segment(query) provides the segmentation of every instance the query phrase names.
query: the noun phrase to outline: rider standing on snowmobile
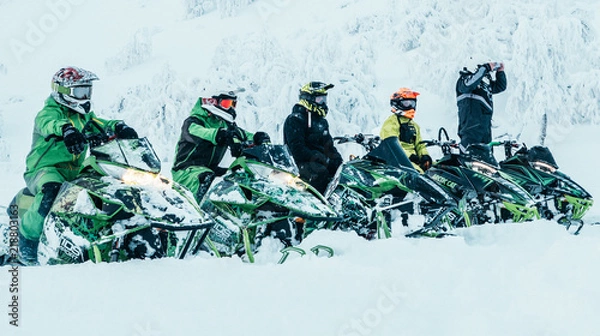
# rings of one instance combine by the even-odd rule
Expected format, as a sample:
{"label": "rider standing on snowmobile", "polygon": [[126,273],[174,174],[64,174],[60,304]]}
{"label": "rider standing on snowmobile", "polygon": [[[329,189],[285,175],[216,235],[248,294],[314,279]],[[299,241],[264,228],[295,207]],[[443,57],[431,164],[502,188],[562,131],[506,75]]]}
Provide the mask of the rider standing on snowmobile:
{"label": "rider standing on snowmobile", "polygon": [[415,168],[419,171],[422,172],[430,168],[432,163],[432,159],[429,155],[425,144],[421,143],[422,139],[419,125],[413,120],[416,111],[417,97],[420,93],[406,88],[401,88],[390,96],[390,102],[392,115],[386,119],[380,132],[380,136],[383,140],[389,137],[398,137],[402,147]]}
{"label": "rider standing on snowmobile", "polygon": [[19,232],[19,258],[25,264],[36,264],[38,242],[42,232],[45,218],[48,214],[63,182],[74,180],[77,176],[84,160],[87,147],[86,139],[82,133],[83,127],[88,121],[93,120],[122,139],[137,139],[138,135],[135,130],[119,120],[106,120],[97,118],[91,108],[92,81],[99,79],[94,73],[77,67],[65,67],[56,72],[52,79],[52,92],[49,98],[45,101],[45,105],[35,118],[31,149],[26,159],[26,169],[24,177],[28,189],[35,197],[32,204],[23,217]]}
{"label": "rider standing on snowmobile", "polygon": [[[491,123],[493,112],[493,104],[492,95],[502,92],[507,88],[507,81],[504,69],[504,63],[492,62],[479,65],[474,73],[470,71],[465,67],[460,73],[456,86],[456,91],[459,119],[458,134],[461,139],[461,151],[466,152],[467,145],[478,143],[490,143],[492,139],[491,128]],[[492,80],[491,72],[495,72],[495,80]]]}
{"label": "rider standing on snowmobile", "polygon": [[187,187],[194,195],[199,204],[215,177],[224,175],[228,168],[218,167],[228,147],[232,156],[237,157],[241,154],[241,142],[252,138],[255,145],[271,142],[268,134],[264,132],[256,132],[254,135],[240,128],[235,125],[237,97],[234,91],[220,93],[209,98],[199,98],[190,115],[184,122],[181,129],[181,135],[176,147],[175,162],[172,169],[172,176],[175,181]]}
{"label": "rider standing on snowmobile", "polygon": [[325,191],[328,184],[333,177],[338,167],[343,163],[343,159],[335,147],[329,131],[329,125],[325,118],[328,112],[327,99],[327,91],[335,85],[318,82],[311,82],[300,88],[299,102],[294,105],[291,114],[286,118],[283,131],[284,135],[284,143],[288,146],[293,157],[299,168],[300,177],[321,193]]}

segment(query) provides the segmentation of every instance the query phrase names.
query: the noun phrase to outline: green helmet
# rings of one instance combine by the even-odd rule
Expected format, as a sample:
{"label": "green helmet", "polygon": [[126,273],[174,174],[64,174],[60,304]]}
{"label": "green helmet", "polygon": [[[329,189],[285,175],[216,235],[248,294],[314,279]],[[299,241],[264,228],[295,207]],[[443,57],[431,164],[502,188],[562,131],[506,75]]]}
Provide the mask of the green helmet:
{"label": "green helmet", "polygon": [[299,94],[300,104],[306,107],[309,111],[318,113],[319,115],[324,116],[326,115],[328,110],[327,103],[327,91],[335,86],[332,84],[327,84],[320,82],[313,81],[306,84],[301,88]]}

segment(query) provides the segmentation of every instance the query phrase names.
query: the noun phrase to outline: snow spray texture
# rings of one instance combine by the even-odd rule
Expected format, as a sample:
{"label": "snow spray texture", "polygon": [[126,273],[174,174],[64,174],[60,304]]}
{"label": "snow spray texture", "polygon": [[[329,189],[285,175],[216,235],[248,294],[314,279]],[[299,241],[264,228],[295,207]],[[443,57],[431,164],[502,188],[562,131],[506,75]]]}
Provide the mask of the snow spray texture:
{"label": "snow spray texture", "polygon": [[39,47],[43,45],[49,35],[53,33],[72,15],[75,7],[81,5],[87,0],[47,0],[45,3],[46,10],[39,18],[26,21],[26,29],[23,35],[18,38],[12,38],[9,42],[11,50],[16,60],[19,64],[23,62],[25,55],[32,53]]}

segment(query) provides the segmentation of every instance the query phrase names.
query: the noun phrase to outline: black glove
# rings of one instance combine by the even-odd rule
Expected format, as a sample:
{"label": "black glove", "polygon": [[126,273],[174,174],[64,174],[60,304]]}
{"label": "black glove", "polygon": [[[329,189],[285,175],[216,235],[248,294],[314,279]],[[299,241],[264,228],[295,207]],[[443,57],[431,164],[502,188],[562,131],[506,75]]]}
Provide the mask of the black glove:
{"label": "black glove", "polygon": [[270,136],[265,132],[264,132],[258,131],[260,132],[256,132],[253,137],[253,143],[256,145],[261,145],[265,143],[270,143],[271,141]]}
{"label": "black glove", "polygon": [[84,151],[86,142],[85,138],[81,132],[74,127],[69,125],[63,126],[63,139],[66,147],[68,151],[72,154],[77,155]]}
{"label": "black glove", "polygon": [[242,144],[240,143],[231,143],[229,146],[231,154],[233,157],[237,157],[241,156],[242,152]]}
{"label": "black glove", "polygon": [[313,156],[312,159],[313,161],[321,164],[327,167],[329,165],[330,161],[330,159],[324,154],[320,152],[316,152]]}
{"label": "black glove", "polygon": [[137,139],[139,138],[137,132],[131,127],[127,125],[123,122],[120,122],[115,125],[115,135],[120,139]]}
{"label": "black glove", "polygon": [[233,139],[235,135],[235,131],[230,129],[220,128],[217,132],[215,139],[216,143],[219,145],[225,145],[231,142],[232,142]]}
{"label": "black glove", "polygon": [[419,158],[416,154],[412,154],[411,156],[410,154],[409,160],[414,163],[418,164],[420,163],[420,159]]}
{"label": "black glove", "polygon": [[354,138],[356,142],[356,143],[361,144],[365,139],[364,135],[361,133],[359,133],[355,135]]}
{"label": "black glove", "polygon": [[427,170],[431,167],[432,163],[432,158],[428,155],[423,155],[420,159],[419,165],[423,170],[423,171]]}
{"label": "black glove", "polygon": [[327,167],[328,171],[333,174],[335,173],[335,172],[338,168],[343,162],[343,160],[339,159],[330,159],[328,164]]}

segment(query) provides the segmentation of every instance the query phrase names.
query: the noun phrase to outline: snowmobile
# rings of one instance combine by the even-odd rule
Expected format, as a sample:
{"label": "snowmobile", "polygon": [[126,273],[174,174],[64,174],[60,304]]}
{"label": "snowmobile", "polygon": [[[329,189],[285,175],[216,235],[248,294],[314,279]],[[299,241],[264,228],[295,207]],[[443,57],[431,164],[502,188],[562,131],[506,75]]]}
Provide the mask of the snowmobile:
{"label": "snowmobile", "polygon": [[[220,179],[215,180],[201,202],[201,208],[214,218],[215,225],[205,242],[205,248],[218,256],[230,256],[237,255],[250,262],[254,262],[254,256],[265,237],[272,237],[281,241],[285,248],[281,251],[284,255],[280,261],[282,263],[290,252],[305,253],[302,249],[295,246],[314,230],[328,227],[340,218],[318,191],[299,178],[299,170],[286,146],[267,143],[256,145],[245,139],[239,139],[243,141],[241,155],[231,163],[226,174]],[[333,256],[333,251],[324,245],[310,249],[316,254],[323,251]]]}
{"label": "snowmobile", "polygon": [[459,145],[456,141],[449,138],[445,129],[441,128],[438,135],[438,140],[426,140],[422,142],[429,146],[440,146],[444,156],[433,164],[426,174],[457,199],[461,201],[461,212],[465,214],[462,222],[457,225],[466,227],[477,224],[511,222],[521,222],[540,218],[535,200],[527,191],[503,173],[493,155],[490,146],[483,144],[476,144],[468,146],[466,154],[460,152]]}
{"label": "snowmobile", "polygon": [[[38,260],[41,265],[82,263],[90,260],[94,262],[113,262],[139,258],[148,259],[167,257],[181,258],[197,254],[213,223],[212,219],[200,209],[193,196],[186,188],[160,175],[161,163],[147,138],[133,139],[118,139],[104,131],[94,120],[84,127],[83,133],[90,146],[90,154],[86,159],[77,179],[63,184],[45,220],[38,248]],[[34,196],[25,188],[16,195],[10,208],[19,208],[19,217],[22,218]],[[63,140],[56,137],[48,140],[57,141]]]}
{"label": "snowmobile", "polygon": [[[397,138],[393,137],[382,140],[377,136],[366,134],[358,134],[354,136],[334,137],[334,144],[356,143],[362,146],[367,153],[361,157],[352,157],[339,168],[324,195],[337,212],[343,215],[343,220],[338,223],[335,228],[345,231],[353,230],[359,235],[369,240],[379,238],[391,238],[391,222],[401,217],[403,227],[407,227],[404,231],[406,237],[442,237],[450,234],[455,221],[459,221],[459,216],[452,216],[457,206],[456,200],[427,176],[420,173],[414,168],[401,147]],[[415,226],[409,223],[410,215],[413,219],[422,216]]]}
{"label": "snowmobile", "polygon": [[575,234],[579,233],[584,224],[582,219],[593,204],[592,195],[565,174],[561,172],[551,152],[547,147],[535,146],[529,148],[524,144],[518,144],[515,140],[493,141],[490,146],[504,146],[505,159],[499,163],[502,172],[530,193],[536,201],[540,215],[549,220],[555,220],[566,227],[570,231]]}

